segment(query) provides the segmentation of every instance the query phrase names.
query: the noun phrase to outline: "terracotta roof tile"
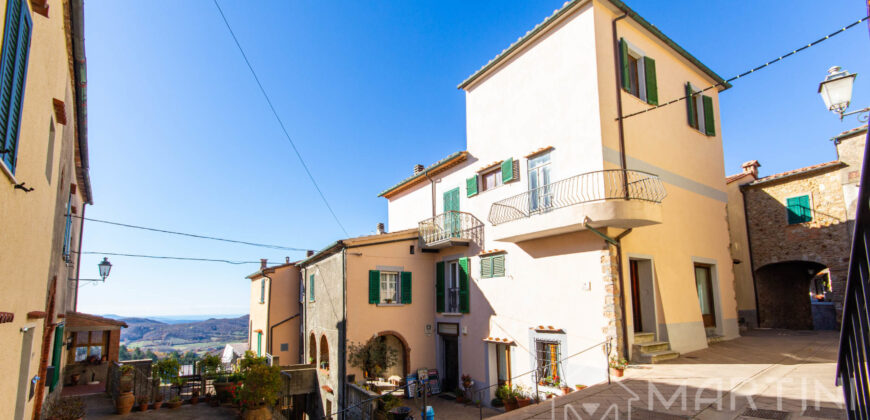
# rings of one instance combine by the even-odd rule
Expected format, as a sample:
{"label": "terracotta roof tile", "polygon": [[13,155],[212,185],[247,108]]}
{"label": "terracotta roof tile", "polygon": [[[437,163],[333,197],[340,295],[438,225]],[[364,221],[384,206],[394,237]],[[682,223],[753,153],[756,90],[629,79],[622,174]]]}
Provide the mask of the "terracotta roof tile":
{"label": "terracotta roof tile", "polygon": [[838,167],[843,165],[843,163],[839,161],[832,161],[796,169],[775,174],[764,177],[750,183],[748,185],[752,186],[768,182],[785,178],[792,176],[823,169]]}

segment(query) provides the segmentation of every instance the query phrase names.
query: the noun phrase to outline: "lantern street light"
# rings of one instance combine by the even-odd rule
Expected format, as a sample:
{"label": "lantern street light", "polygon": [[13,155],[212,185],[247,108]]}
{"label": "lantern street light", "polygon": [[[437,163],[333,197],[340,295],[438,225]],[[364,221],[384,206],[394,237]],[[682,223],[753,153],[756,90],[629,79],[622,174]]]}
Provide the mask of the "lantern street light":
{"label": "lantern street light", "polygon": [[850,115],[859,114],[856,118],[861,122],[866,122],[870,116],[870,107],[846,113],[845,110],[849,107],[851,100],[854,81],[857,76],[838,66],[833,66],[828,70],[828,74],[825,78],[819,85],[818,92],[822,98],[828,110],[833,112],[839,115],[841,120],[845,117]]}
{"label": "lantern street light", "polygon": [[107,276],[109,276],[112,265],[108,260],[107,257],[104,257],[103,261],[98,264],[99,270],[100,275],[104,282]]}

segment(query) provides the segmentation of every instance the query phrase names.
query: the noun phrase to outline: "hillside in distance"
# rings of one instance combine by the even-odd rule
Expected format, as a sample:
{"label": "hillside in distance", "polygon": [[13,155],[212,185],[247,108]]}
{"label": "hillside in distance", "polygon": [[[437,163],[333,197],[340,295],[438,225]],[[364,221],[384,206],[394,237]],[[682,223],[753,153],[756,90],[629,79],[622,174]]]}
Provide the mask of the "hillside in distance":
{"label": "hillside in distance", "polygon": [[121,343],[131,347],[149,348],[158,351],[185,350],[194,350],[210,348],[223,345],[229,342],[247,341],[248,314],[237,318],[225,318],[217,319],[213,318],[201,321],[171,324],[148,318],[133,317],[120,319],[128,324],[128,328],[121,329]]}

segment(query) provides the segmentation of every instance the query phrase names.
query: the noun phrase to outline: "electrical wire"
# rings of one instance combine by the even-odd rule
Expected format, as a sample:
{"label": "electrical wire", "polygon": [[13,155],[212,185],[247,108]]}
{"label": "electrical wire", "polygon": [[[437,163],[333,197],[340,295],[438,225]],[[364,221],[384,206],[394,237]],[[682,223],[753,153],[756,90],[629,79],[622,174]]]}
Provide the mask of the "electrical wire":
{"label": "electrical wire", "polygon": [[235,265],[252,264],[260,264],[262,261],[236,261],[221,259],[200,258],[190,257],[162,256],[149,255],[106,252],[90,251],[82,251],[80,252],[74,251],[69,252],[87,255],[106,255],[127,257],[144,258],[152,259],[175,260],[209,262],[217,262]]}
{"label": "electrical wire", "polygon": [[101,223],[117,226],[136,229],[168,234],[204,239],[240,244],[259,247],[282,250],[301,251],[307,251],[307,249],[292,247],[257,243],[223,238],[187,233],[135,225],[85,217],[74,215],[69,215],[72,217],[92,222]]}
{"label": "electrical wire", "polygon": [[691,94],[640,111],[616,118],[617,121],[621,119],[623,120],[685,100],[692,96],[729,83],[740,78],[751,74],[757,71],[767,67],[788,57],[814,46],[855,26],[869,19],[869,15],[817,40],[767,62],[750,70],[744,72],[721,82],[712,85]]}
{"label": "electrical wire", "polygon": [[303,168],[329,211],[345,235],[350,236],[339,220],[313,176],[291,137],[272,102],[255,71],[245,52],[230,25],[224,13],[217,0],[213,1],[218,11],[252,75],[285,136],[299,160]]}

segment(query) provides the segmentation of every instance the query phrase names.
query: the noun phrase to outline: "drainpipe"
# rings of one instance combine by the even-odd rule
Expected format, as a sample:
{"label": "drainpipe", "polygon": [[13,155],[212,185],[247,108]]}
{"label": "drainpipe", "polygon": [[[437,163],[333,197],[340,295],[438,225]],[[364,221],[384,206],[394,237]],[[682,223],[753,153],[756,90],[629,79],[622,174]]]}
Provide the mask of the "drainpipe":
{"label": "drainpipe", "polygon": [[271,294],[272,278],[264,274],[263,273],[263,277],[268,280],[268,288],[267,295],[265,300],[267,307],[267,311],[266,315],[267,317],[266,322],[267,330],[269,334],[267,338],[266,348],[269,349],[269,354],[271,354],[271,350],[272,338],[270,324],[271,312],[272,308],[271,303]]}
{"label": "drainpipe", "polygon": [[436,207],[435,203],[436,199],[436,193],[434,181],[429,175],[429,170],[424,171],[424,176],[429,180],[431,187],[431,207],[432,217],[434,218],[436,215]]}
{"label": "drainpipe", "polygon": [[612,38],[614,49],[614,56],[615,72],[618,76],[615,79],[617,106],[617,118],[619,145],[620,161],[620,166],[623,171],[622,178],[623,178],[624,196],[625,201],[629,199],[628,192],[628,183],[626,173],[624,172],[627,168],[625,146],[622,105],[622,87],[620,81],[621,75],[620,54],[617,30],[617,22],[627,17],[627,12],[621,16],[616,18],[612,22]]}

